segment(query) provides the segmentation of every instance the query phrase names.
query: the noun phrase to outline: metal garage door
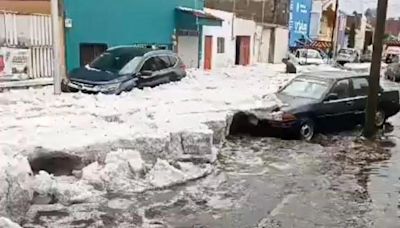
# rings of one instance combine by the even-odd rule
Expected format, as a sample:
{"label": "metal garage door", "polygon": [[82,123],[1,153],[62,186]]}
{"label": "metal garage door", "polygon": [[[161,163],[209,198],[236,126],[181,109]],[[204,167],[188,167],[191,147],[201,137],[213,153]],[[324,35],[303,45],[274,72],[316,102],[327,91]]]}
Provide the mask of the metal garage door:
{"label": "metal garage door", "polygon": [[184,63],[188,68],[197,68],[198,66],[198,52],[199,38],[196,36],[178,36],[178,42],[177,51],[179,56],[180,56]]}

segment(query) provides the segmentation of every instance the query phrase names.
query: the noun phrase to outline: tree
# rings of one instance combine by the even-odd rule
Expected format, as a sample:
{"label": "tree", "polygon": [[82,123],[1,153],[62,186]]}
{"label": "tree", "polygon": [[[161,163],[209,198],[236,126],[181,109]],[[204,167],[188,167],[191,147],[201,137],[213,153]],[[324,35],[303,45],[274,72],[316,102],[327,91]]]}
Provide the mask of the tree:
{"label": "tree", "polygon": [[355,23],[352,23],[350,28],[349,37],[348,47],[350,48],[354,48],[355,46],[356,29],[356,27]]}

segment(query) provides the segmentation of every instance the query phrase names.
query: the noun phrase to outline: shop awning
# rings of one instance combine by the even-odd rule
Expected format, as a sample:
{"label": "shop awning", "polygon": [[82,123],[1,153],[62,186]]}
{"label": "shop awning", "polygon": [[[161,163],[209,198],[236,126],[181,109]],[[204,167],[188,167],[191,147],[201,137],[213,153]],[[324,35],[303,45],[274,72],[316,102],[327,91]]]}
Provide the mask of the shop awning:
{"label": "shop awning", "polygon": [[213,15],[202,10],[184,7],[177,7],[176,10],[177,15],[176,16],[177,21],[176,21],[178,29],[189,29],[187,30],[196,29],[198,25],[199,26],[222,26],[222,23],[223,19],[216,17]]}
{"label": "shop awning", "polygon": [[311,48],[326,49],[331,47],[331,42],[327,41],[324,41],[314,40],[309,43],[305,45],[306,47]]}

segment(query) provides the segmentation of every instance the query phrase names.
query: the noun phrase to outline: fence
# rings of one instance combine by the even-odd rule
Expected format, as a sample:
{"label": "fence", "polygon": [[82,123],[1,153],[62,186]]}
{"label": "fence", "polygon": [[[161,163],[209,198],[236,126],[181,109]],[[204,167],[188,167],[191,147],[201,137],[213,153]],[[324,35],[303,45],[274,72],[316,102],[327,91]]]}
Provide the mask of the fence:
{"label": "fence", "polygon": [[53,69],[53,65],[52,61],[53,57],[53,43],[51,19],[50,15],[28,14],[19,14],[15,12],[0,11],[0,79],[8,79],[15,80],[39,78],[52,76]]}

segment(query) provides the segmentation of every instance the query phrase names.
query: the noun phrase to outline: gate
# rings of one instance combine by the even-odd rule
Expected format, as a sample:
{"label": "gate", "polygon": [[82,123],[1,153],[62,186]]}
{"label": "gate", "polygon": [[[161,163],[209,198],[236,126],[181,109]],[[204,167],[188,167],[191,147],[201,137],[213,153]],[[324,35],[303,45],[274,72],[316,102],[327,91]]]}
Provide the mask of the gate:
{"label": "gate", "polygon": [[52,76],[53,68],[53,43],[51,18],[50,15],[31,14],[19,14],[16,12],[0,11],[0,65],[4,65],[2,70],[0,66],[0,80],[19,80],[40,78]]}

